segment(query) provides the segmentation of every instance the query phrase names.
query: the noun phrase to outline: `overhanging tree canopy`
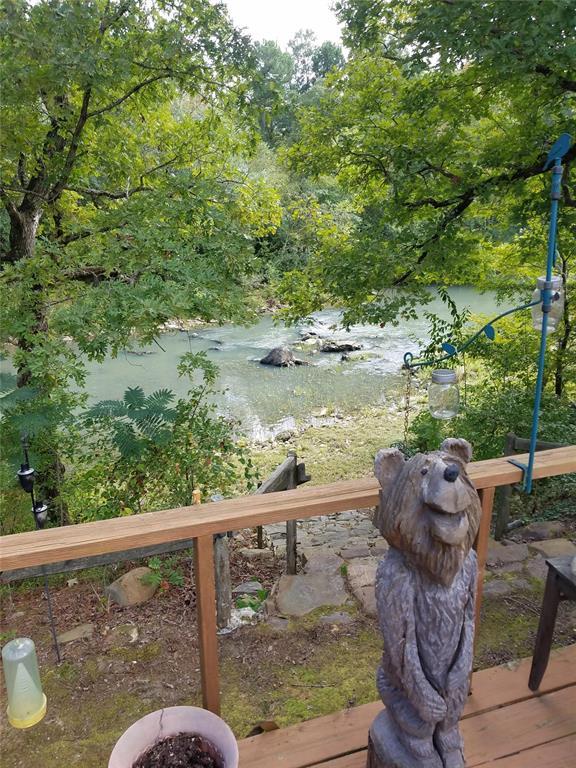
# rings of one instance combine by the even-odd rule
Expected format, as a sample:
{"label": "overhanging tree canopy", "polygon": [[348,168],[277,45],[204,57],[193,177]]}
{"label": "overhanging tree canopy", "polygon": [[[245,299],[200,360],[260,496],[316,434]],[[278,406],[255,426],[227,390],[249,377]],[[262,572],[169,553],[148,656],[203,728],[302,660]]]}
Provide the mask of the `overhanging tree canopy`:
{"label": "overhanging tree canopy", "polygon": [[[538,269],[545,251],[548,181],[541,176],[547,151],[559,134],[573,128],[576,85],[572,72],[576,54],[573,3],[568,0],[505,3],[435,2],[431,0],[381,1],[346,0],[338,4],[352,54],[348,66],[332,76],[322,101],[301,114],[302,140],[290,150],[294,166],[320,174],[333,171],[354,195],[349,226],[342,229],[326,218],[318,223],[317,253],[303,273],[289,275],[283,284],[294,315],[305,314],[328,302],[345,306],[345,321],[391,322],[414,311],[415,303],[426,299],[421,286],[431,282],[500,282],[513,276],[514,288]],[[574,201],[570,165],[576,156],[575,146],[567,157],[559,243],[565,269],[573,251]],[[402,294],[387,289],[400,286]]]}
{"label": "overhanging tree canopy", "polygon": [[254,145],[253,129],[244,114],[243,101],[251,71],[251,46],[232,26],[224,6],[205,0],[42,0],[36,3],[6,0],[1,15],[2,145],[0,195],[5,211],[0,215],[1,307],[2,340],[10,342],[21,391],[28,390],[28,400],[16,395],[30,430],[33,410],[48,429],[45,445],[53,457],[57,442],[55,428],[79,401],[68,385],[83,382],[82,354],[97,359],[124,346],[133,332],[149,342],[168,318],[245,319],[251,312],[244,285],[255,270],[253,239],[274,230],[280,216],[277,194],[258,178],[250,178],[243,157]]}
{"label": "overhanging tree canopy", "polygon": [[203,0],[144,3],[131,0],[47,1],[37,4],[15,1],[6,3],[2,22],[3,150],[1,194],[7,216],[7,232],[1,257],[6,291],[4,331],[20,345],[16,363],[26,381],[35,368],[31,357],[44,345],[46,331],[72,336],[88,354],[97,356],[124,343],[132,327],[149,336],[170,316],[235,317],[245,310],[241,286],[252,265],[250,237],[275,226],[276,195],[242,172],[239,156],[249,148],[253,137],[236,109],[242,97],[248,44],[233,28],[222,6]]}

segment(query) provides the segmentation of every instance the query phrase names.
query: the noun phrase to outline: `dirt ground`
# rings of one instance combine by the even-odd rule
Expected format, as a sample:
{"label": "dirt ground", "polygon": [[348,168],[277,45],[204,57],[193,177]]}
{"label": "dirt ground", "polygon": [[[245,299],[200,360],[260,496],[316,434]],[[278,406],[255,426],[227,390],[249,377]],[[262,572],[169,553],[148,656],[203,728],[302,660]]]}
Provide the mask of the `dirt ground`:
{"label": "dirt ground", "polygon": [[[93,574],[68,574],[66,578],[79,577],[79,583],[68,587],[65,579],[51,590],[59,633],[84,623],[95,624],[92,637],[62,645],[63,661],[57,666],[51,644],[45,601],[41,588],[3,590],[2,643],[19,634],[35,638],[43,682],[48,701],[48,714],[42,722],[27,732],[9,728],[2,705],[2,768],[104,768],[114,742],[131,723],[148,712],[168,705],[201,703],[194,585],[188,556],[184,555],[180,565],[186,577],[183,588],[171,588],[140,607],[122,609],[107,602],[102,587],[131,566],[127,563]],[[343,609],[349,616],[345,623],[326,622],[326,611],[318,611],[277,630],[263,622],[219,637],[223,715],[240,739],[253,732],[261,721],[274,721],[280,727],[377,699],[373,676],[382,648],[375,621],[362,615],[354,604]],[[476,668],[494,665],[530,655],[540,610],[542,583],[532,590],[501,599],[485,600],[478,644]],[[281,559],[258,565],[232,556],[233,584],[256,578],[269,590],[285,566]],[[562,605],[554,637],[558,646],[576,642],[576,616],[573,605]]]}

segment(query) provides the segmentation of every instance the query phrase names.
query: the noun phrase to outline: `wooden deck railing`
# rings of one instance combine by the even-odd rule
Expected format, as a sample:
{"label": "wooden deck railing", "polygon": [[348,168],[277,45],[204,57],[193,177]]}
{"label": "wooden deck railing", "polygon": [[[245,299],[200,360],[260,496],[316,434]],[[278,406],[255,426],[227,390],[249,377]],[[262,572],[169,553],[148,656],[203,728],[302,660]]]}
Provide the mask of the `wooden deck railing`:
{"label": "wooden deck railing", "polygon": [[[378,503],[378,483],[373,477],[222,501],[216,504],[206,504],[39,531],[26,532],[3,537],[0,543],[0,572],[14,570],[170,542],[193,539],[202,689],[204,707],[219,712],[219,678],[214,576],[213,535],[221,532],[292,520],[374,506]],[[476,542],[479,564],[477,603],[477,618],[480,612],[484,572],[495,487],[521,482],[522,471],[502,458],[471,463],[467,471],[479,492],[483,514]],[[576,472],[576,445],[539,452],[536,456],[533,477],[537,479]],[[520,455],[517,459],[527,462],[527,456]]]}

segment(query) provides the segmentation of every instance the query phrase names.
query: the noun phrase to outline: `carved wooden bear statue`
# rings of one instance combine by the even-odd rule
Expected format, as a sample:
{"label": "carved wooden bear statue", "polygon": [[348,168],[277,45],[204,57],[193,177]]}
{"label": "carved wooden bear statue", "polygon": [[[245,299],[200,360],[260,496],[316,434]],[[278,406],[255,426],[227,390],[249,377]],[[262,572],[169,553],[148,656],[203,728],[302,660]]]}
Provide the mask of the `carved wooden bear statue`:
{"label": "carved wooden bear statue", "polygon": [[386,708],[374,721],[370,730],[368,768],[461,768],[465,765],[458,723],[468,692],[473,653],[475,591],[477,568],[476,554],[472,548],[480,520],[481,508],[477,493],[466,473],[466,464],[471,460],[471,446],[463,439],[448,439],[443,442],[439,451],[415,456],[407,461],[397,449],[380,450],[375,459],[375,472],[382,488],[375,523],[391,547],[379,564],[376,581],[376,597],[380,627],[384,640],[384,653],[377,674],[377,686]]}

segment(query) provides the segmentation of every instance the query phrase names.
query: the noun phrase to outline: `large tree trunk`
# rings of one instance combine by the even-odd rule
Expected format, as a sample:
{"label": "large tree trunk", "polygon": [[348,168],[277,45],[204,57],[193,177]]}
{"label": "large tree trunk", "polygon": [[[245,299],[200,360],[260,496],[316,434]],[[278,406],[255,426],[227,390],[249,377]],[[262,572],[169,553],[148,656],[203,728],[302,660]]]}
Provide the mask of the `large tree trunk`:
{"label": "large tree trunk", "polygon": [[[9,250],[5,258],[8,262],[15,263],[25,259],[31,259],[34,255],[38,228],[43,211],[36,206],[27,206],[25,201],[20,208],[11,213],[10,218]],[[67,506],[60,497],[60,487],[65,468],[55,447],[50,447],[41,462],[44,466],[38,473],[38,498],[47,502],[49,506],[49,519],[56,524],[67,524],[69,520]],[[32,287],[28,298],[31,304],[28,308],[32,315],[32,321],[29,333],[17,340],[18,347],[25,352],[31,352],[35,345],[34,339],[42,340],[48,332],[48,316],[42,285],[37,281]],[[34,382],[30,368],[24,363],[17,369],[17,384],[18,388],[37,383],[40,388],[45,390],[44,382]],[[57,445],[57,440],[48,440],[48,444]]]}
{"label": "large tree trunk", "polygon": [[6,260],[10,262],[14,263],[23,259],[30,258],[34,255],[38,226],[43,212],[37,208],[30,210],[17,210],[11,217],[11,223],[9,241],[9,249]]}

